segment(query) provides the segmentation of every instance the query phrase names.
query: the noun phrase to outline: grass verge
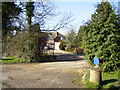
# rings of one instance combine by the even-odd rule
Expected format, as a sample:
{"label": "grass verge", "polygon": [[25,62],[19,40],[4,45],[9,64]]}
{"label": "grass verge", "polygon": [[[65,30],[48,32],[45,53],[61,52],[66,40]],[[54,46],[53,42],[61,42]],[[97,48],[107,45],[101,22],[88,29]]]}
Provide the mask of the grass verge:
{"label": "grass verge", "polygon": [[21,59],[14,56],[11,56],[4,59],[2,59],[1,58],[0,63],[4,64],[13,63],[17,63],[30,62],[30,60]]}
{"label": "grass verge", "polygon": [[[86,71],[84,70],[85,71],[84,75],[83,75],[76,80],[77,83],[81,85],[85,84],[84,85],[84,87],[87,88],[101,88],[99,89],[103,88],[107,88],[111,89],[115,88],[116,89],[120,88],[120,86],[119,79],[120,81],[119,74],[120,70],[119,70],[112,72],[102,72],[102,82],[100,83],[95,83],[97,84],[91,83],[89,82],[90,74],[90,70],[86,69]],[[82,73],[82,70],[81,71]]]}
{"label": "grass verge", "polygon": [[43,62],[52,62],[56,61],[56,57],[55,56],[45,55],[43,56],[41,56],[41,60],[31,60],[29,59],[27,60],[15,57],[16,56],[12,56],[2,59],[0,59],[0,63],[4,64],[17,63],[31,63],[38,62],[36,63]]}

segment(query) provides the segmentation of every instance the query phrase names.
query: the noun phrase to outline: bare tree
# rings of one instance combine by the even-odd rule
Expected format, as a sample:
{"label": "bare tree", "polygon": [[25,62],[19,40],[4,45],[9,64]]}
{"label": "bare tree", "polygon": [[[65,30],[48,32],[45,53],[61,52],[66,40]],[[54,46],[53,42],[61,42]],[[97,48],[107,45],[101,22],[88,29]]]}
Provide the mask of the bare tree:
{"label": "bare tree", "polygon": [[55,22],[54,23],[54,19],[53,18],[53,23],[52,21],[50,25],[47,26],[49,27],[44,27],[46,28],[41,30],[44,31],[48,31],[46,30],[52,31],[56,31],[65,27],[71,22],[73,21],[72,16],[72,14],[71,13],[67,13],[65,14],[60,16],[60,15],[56,17],[60,19],[59,20]]}
{"label": "bare tree", "polygon": [[[32,18],[32,24],[34,24],[39,23],[40,25],[41,31],[56,31],[60,29],[65,27],[67,25],[72,21],[72,14],[64,14],[59,21],[53,24],[52,23],[50,27],[48,24],[48,23],[54,19],[55,21],[55,17],[59,17],[59,19],[61,14],[60,12],[56,12],[55,9],[56,9],[55,6],[51,0],[39,0],[39,1],[34,3],[35,8],[33,14],[34,12],[34,16]],[[27,25],[25,20],[25,16],[26,12],[25,14],[26,11],[24,7],[25,7],[26,2],[19,2],[19,4],[17,3],[23,10],[23,14],[20,16],[23,18],[18,18],[19,24],[20,25],[25,28]],[[24,17],[24,21],[23,19]]]}

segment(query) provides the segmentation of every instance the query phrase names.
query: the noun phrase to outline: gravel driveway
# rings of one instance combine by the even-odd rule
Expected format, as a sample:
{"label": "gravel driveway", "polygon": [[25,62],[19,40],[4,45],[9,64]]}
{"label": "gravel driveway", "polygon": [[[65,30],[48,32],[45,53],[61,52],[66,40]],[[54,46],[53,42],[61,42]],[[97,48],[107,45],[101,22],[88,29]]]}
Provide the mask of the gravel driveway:
{"label": "gravel driveway", "polygon": [[[54,62],[40,63],[22,64],[6,64],[2,65],[2,82],[3,88],[82,88],[82,86],[77,84],[76,85],[75,79],[79,77],[77,75],[72,72],[74,72],[78,70],[84,68],[82,67],[88,68],[89,66],[89,65],[86,60],[83,60],[83,56],[79,56],[79,60],[75,61],[76,60],[70,61],[66,61]],[[66,56],[62,56],[62,58],[64,57]],[[59,59],[61,58],[59,57],[58,57]],[[72,56],[71,57],[72,59]]]}

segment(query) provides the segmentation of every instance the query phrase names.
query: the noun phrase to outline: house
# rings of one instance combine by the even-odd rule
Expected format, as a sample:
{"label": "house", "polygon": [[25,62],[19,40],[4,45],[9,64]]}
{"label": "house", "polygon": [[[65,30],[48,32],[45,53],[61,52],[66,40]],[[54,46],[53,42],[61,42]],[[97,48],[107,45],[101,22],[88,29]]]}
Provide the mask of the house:
{"label": "house", "polygon": [[50,32],[52,33],[48,33],[48,38],[46,46],[50,48],[51,49],[59,50],[60,48],[59,49],[60,41],[60,40],[64,40],[65,38],[63,35],[58,32]]}

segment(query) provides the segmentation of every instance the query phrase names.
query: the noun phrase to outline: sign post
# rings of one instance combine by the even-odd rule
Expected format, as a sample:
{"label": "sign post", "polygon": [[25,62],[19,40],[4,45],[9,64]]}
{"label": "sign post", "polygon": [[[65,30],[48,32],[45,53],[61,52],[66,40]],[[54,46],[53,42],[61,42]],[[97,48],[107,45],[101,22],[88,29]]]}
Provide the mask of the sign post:
{"label": "sign post", "polygon": [[94,62],[95,66],[94,67],[90,69],[90,82],[93,83],[100,83],[102,81],[101,72],[100,67],[99,69],[100,58],[94,57]]}
{"label": "sign post", "polygon": [[97,66],[95,67],[99,67],[100,58],[94,57],[94,64]]}

